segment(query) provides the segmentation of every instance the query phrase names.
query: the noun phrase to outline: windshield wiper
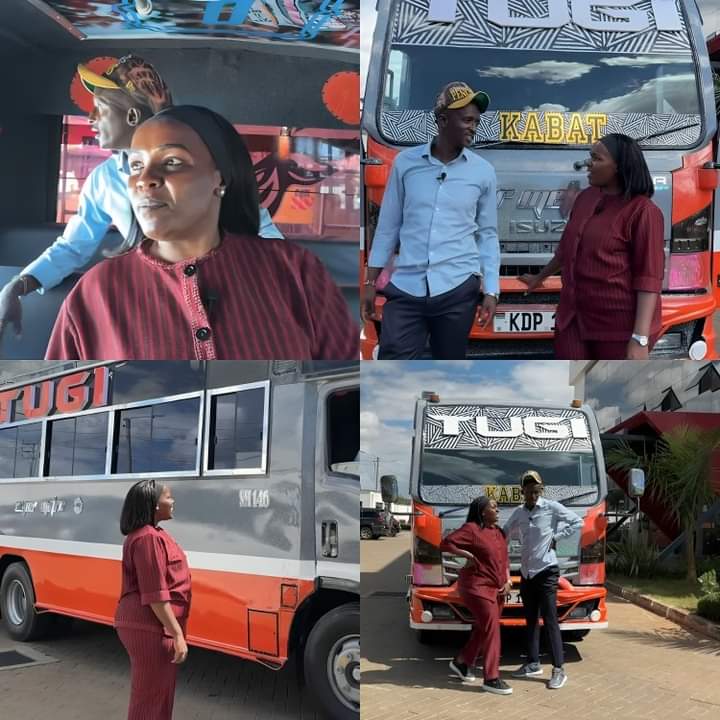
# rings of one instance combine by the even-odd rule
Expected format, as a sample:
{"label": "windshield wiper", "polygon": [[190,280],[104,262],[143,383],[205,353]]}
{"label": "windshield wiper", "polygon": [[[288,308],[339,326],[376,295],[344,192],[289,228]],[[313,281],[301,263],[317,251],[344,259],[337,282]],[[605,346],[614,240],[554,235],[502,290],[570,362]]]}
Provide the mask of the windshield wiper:
{"label": "windshield wiper", "polygon": [[458,512],[467,511],[467,506],[462,506],[460,507],[456,507],[443,511],[438,514],[438,517],[441,518]]}
{"label": "windshield wiper", "polygon": [[589,495],[593,495],[597,493],[597,487],[595,489],[567,497],[558,501],[562,504],[566,504],[565,503],[571,500]]}
{"label": "windshield wiper", "polygon": [[702,124],[698,122],[696,123],[690,124],[683,126],[672,128],[667,129],[638,139],[637,142],[640,144],[647,140],[659,137],[683,130],[698,127]]}

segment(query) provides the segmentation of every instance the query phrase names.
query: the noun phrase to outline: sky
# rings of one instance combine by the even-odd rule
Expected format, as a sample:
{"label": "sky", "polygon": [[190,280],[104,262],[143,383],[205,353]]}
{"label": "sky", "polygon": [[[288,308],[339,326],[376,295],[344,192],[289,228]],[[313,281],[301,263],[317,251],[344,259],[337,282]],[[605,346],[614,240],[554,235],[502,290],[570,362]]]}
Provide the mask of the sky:
{"label": "sky", "polygon": [[411,433],[415,401],[423,391],[437,392],[441,399],[483,402],[514,403],[533,402],[570,403],[574,396],[573,388],[569,384],[569,363],[561,361],[402,361],[361,363],[361,483],[362,489],[374,489],[376,457],[380,459],[378,477],[384,474],[397,475],[400,495],[407,495],[410,461]]}

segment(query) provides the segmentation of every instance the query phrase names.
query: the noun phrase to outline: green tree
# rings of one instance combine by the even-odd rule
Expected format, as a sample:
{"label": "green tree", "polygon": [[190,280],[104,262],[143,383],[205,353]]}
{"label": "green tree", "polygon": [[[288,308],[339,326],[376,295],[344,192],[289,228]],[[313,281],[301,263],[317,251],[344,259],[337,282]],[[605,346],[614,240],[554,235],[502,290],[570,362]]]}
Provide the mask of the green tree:
{"label": "green tree", "polygon": [[669,508],[686,536],[687,564],[687,579],[693,582],[697,581],[695,550],[695,530],[697,519],[705,507],[715,501],[711,483],[712,454],[720,449],[720,429],[704,430],[683,425],[661,435],[651,456],[640,456],[625,442],[608,452],[607,461],[609,469],[625,471],[638,467],[645,469],[648,493]]}

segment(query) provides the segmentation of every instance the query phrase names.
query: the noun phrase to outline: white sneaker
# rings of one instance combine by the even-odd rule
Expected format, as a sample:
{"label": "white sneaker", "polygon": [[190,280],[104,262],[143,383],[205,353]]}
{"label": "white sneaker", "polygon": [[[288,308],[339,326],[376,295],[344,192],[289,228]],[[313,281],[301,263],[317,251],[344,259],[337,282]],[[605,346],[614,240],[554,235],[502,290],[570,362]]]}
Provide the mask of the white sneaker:
{"label": "white sneaker", "polygon": [[547,685],[548,689],[558,689],[562,688],[567,681],[567,676],[562,668],[553,667],[552,671],[552,675]]}

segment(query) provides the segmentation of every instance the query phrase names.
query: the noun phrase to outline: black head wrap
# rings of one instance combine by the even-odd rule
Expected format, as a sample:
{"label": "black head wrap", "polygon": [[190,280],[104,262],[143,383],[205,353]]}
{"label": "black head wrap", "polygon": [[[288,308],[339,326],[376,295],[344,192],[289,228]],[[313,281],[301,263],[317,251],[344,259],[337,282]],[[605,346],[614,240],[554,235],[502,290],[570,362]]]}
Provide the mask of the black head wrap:
{"label": "black head wrap", "polygon": [[174,119],[192,128],[202,140],[208,149],[214,162],[222,177],[223,181],[228,188],[235,179],[232,161],[232,150],[228,142],[228,128],[236,132],[230,123],[221,116],[211,110],[200,106],[182,105],[171,107],[163,110],[153,117],[157,119]]}

